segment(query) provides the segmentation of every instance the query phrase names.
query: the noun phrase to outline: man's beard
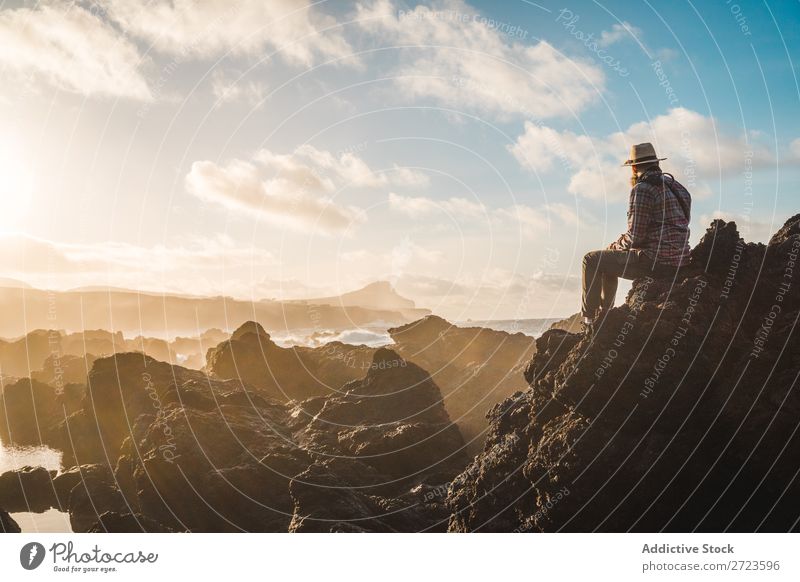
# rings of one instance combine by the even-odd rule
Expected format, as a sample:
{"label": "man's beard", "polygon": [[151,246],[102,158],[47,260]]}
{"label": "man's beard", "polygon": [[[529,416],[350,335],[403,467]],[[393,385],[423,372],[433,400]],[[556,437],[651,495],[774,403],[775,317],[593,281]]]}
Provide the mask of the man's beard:
{"label": "man's beard", "polygon": [[631,187],[634,187],[637,183],[638,179],[638,175],[636,171],[632,169],[632,174],[630,178],[630,183]]}

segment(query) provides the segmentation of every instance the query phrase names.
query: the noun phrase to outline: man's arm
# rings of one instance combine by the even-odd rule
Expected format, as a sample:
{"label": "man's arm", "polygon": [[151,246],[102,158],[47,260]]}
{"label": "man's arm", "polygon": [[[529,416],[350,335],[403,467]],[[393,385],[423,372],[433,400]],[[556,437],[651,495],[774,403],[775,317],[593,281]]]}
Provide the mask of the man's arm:
{"label": "man's arm", "polygon": [[628,217],[628,230],[619,237],[609,248],[613,250],[628,250],[642,247],[646,240],[653,210],[653,187],[643,182],[636,185],[632,190],[629,202]]}

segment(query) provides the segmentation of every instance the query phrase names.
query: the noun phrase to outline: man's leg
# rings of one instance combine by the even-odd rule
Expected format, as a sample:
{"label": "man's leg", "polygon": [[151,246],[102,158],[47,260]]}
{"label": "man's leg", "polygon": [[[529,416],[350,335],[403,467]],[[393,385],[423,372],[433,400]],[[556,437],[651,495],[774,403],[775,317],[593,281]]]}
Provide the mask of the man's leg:
{"label": "man's leg", "polygon": [[651,274],[652,260],[646,257],[639,251],[598,250],[587,253],[583,260],[583,285],[582,314],[585,319],[594,319],[600,309],[606,310],[613,307],[617,286],[617,277],[634,278]]}

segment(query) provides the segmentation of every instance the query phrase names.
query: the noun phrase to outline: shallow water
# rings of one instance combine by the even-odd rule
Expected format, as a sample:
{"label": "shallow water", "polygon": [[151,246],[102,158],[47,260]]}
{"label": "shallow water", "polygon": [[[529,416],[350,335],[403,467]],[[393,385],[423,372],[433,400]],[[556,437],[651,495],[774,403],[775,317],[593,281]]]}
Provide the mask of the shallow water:
{"label": "shallow water", "polygon": [[[25,466],[40,466],[50,470],[61,470],[61,453],[46,446],[28,447],[19,447],[6,445],[0,441],[0,474],[7,471],[19,469]],[[11,513],[11,517],[17,522],[24,533],[53,532],[71,532],[68,513],[62,512],[57,509],[50,509],[42,513],[25,512]]]}

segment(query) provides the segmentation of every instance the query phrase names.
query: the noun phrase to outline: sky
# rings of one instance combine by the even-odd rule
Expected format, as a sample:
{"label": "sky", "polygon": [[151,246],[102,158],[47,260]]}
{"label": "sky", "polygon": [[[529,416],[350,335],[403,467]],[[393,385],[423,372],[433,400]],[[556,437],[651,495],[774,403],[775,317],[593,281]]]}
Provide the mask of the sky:
{"label": "sky", "polygon": [[0,275],[52,290],[92,285],[253,299],[326,296],[352,290],[376,280],[389,280],[400,293],[450,320],[561,317],[578,311],[582,255],[614,240],[625,228],[629,174],[622,164],[632,143],[652,140],[663,164],[693,195],[691,243],[695,245],[712,219],[736,220],[744,239],[763,242],[799,209],[800,137],[798,66],[800,59],[800,3],[795,1],[609,2],[403,2],[388,0],[307,3],[292,0],[166,1],[95,0],[90,2],[0,2]]}

